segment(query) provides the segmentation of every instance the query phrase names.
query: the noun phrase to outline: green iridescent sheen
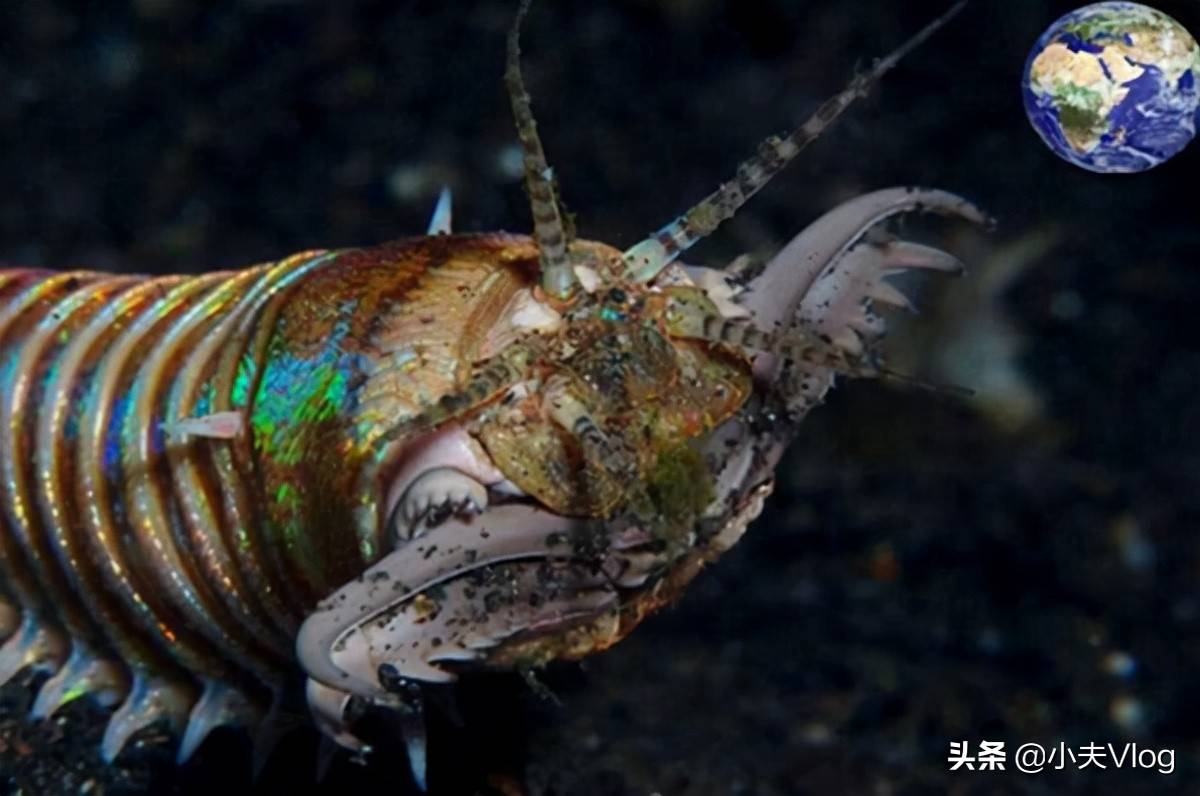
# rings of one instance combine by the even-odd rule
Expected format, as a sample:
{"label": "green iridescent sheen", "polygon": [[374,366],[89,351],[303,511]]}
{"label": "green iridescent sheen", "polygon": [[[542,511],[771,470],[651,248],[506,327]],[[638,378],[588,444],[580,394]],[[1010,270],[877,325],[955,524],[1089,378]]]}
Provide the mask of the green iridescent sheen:
{"label": "green iridescent sheen", "polygon": [[[355,301],[340,302],[326,338],[314,345],[298,346],[285,325],[275,331],[268,345],[247,421],[257,455],[268,475],[267,533],[274,538],[288,560],[314,584],[322,584],[330,570],[330,556],[346,555],[347,531],[351,531],[351,496],[332,486],[343,468],[362,455],[355,426],[347,420],[354,415],[352,383],[361,380],[362,358],[346,352],[349,324],[345,321],[358,309]],[[235,403],[246,393],[255,377],[250,367],[240,367],[233,389]],[[347,518],[335,530],[313,520],[335,517]],[[361,549],[355,555],[374,555],[374,549]]]}

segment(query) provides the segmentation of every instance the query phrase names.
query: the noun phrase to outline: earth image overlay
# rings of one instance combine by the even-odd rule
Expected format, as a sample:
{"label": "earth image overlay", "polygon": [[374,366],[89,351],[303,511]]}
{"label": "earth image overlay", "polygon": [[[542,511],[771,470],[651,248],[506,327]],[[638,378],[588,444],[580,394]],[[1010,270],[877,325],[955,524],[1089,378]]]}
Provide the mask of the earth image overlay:
{"label": "earth image overlay", "polygon": [[1200,44],[1178,21],[1156,9],[1132,2],[1103,2],[1085,6],[1058,19],[1037,41],[1025,65],[1023,87],[1025,107],[1033,127],[1055,154],[1082,168],[1099,173],[1133,173],[1153,168],[1181,152],[1194,137],[1200,116]]}

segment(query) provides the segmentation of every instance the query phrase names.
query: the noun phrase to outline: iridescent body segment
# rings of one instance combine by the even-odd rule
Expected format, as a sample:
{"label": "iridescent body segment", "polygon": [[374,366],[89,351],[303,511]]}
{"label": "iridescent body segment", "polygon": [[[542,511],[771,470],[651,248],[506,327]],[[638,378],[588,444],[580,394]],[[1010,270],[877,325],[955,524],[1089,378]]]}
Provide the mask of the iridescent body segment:
{"label": "iridescent body segment", "polygon": [[226,332],[237,318],[264,311],[290,278],[310,268],[315,256],[298,257],[279,267],[185,279],[170,277],[148,280],[90,274],[47,276],[32,272],[5,272],[9,301],[0,333],[4,360],[4,574],[7,587],[26,612],[98,654],[124,659],[137,673],[184,672],[236,680],[251,672],[265,673],[286,665],[297,616],[277,610],[282,570],[265,579],[253,549],[268,542],[265,530],[249,519],[262,503],[241,474],[219,462],[208,444],[171,439],[170,423],[206,406],[235,401],[233,385],[253,367],[251,351]]}
{"label": "iridescent body segment", "polygon": [[[373,563],[388,546],[379,484],[404,441],[379,442],[464,384],[489,344],[488,334],[516,294],[537,283],[536,250],[527,238],[491,235],[422,238],[365,250],[312,252],[239,272],[151,279],[84,273],[4,272],[2,333],[4,400],[3,589],[29,614],[95,652],[125,661],[140,675],[161,674],[267,684],[289,667],[295,630],[317,601]],[[246,418],[243,432],[223,441],[180,432],[187,419],[231,410]],[[483,437],[513,460],[534,460],[528,452],[505,449],[506,423],[496,422]],[[570,505],[570,491],[560,501],[575,514],[600,515],[609,506]],[[549,476],[529,485],[542,492],[559,486]],[[745,395],[746,385],[727,402],[726,415]],[[597,371],[594,355],[577,363]],[[653,372],[641,392],[656,386]]]}
{"label": "iridescent body segment", "polygon": [[[217,680],[246,686],[261,702],[292,667],[296,628],[319,599],[365,570],[385,549],[377,480],[388,454],[374,443],[399,420],[440,396],[467,373],[476,341],[469,330],[486,328],[488,307],[504,303],[503,290],[536,280],[535,252],[525,238],[478,236],[422,238],[369,250],[311,252],[239,272],[149,279],[88,273],[8,271],[0,275],[3,485],[0,543],[3,594],[51,641],[40,646],[38,661],[2,659],[7,666],[32,663],[57,670],[72,643],[95,657],[126,664],[135,679],[175,679],[183,686]],[[244,432],[224,441],[179,432],[178,427],[190,417],[234,410],[247,418]],[[442,284],[453,284],[463,306],[442,302],[423,308],[422,296],[439,297]],[[405,388],[380,401],[380,381]],[[394,367],[404,357],[419,357],[422,368]]]}

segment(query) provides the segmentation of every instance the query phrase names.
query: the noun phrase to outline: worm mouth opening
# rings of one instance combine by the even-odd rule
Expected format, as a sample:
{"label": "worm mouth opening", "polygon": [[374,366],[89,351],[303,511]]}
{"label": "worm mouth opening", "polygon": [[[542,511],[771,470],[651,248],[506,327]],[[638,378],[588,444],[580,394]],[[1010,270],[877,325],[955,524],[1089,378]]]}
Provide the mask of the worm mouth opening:
{"label": "worm mouth opening", "polygon": [[[670,565],[656,538],[637,527],[561,516],[540,507],[528,497],[504,495],[502,500],[476,515],[457,515],[404,543],[322,601],[304,622],[297,637],[296,654],[309,677],[330,689],[386,705],[395,701],[390,681],[447,682],[455,679],[455,666],[521,662],[508,653],[515,649],[549,658],[575,658],[609,644],[600,637],[606,633],[599,625],[581,636],[570,636],[569,628],[596,622]],[[551,639],[531,647],[524,642],[541,638]]]}
{"label": "worm mouth opening", "polygon": [[[672,598],[703,565],[735,542],[761,506],[761,499],[748,509],[736,488],[723,496],[710,519],[725,530],[695,537],[695,547],[684,554],[664,548],[662,537],[631,519],[605,520],[575,518],[556,514],[502,480],[482,488],[487,505],[478,513],[456,511],[412,538],[396,540],[396,548],[320,603],[304,622],[297,636],[296,654],[308,677],[307,696],[313,716],[326,734],[345,747],[362,751],[367,747],[354,732],[366,706],[385,708],[382,712],[420,724],[421,684],[450,683],[464,668],[532,666],[556,659],[577,659],[611,646],[633,630],[641,619]],[[449,476],[435,467],[423,470],[404,490],[427,489],[435,495],[462,486],[462,472]],[[741,440],[745,432],[732,428],[726,430]]]}
{"label": "worm mouth opening", "polygon": [[[481,657],[487,633],[479,633],[481,622],[490,619],[490,609],[503,605],[502,597],[519,586],[484,576],[488,571],[520,564],[538,565],[573,561],[579,554],[573,542],[584,531],[581,522],[553,514],[521,500],[490,507],[483,515],[454,517],[394,550],[321,602],[303,624],[297,638],[297,658],[310,677],[332,688],[376,701],[389,701],[389,690],[380,681],[379,666],[390,663],[405,678],[430,682],[452,681],[454,675],[436,664],[441,660],[467,661]],[[459,607],[471,607],[494,590],[499,594],[480,612],[464,613]]]}

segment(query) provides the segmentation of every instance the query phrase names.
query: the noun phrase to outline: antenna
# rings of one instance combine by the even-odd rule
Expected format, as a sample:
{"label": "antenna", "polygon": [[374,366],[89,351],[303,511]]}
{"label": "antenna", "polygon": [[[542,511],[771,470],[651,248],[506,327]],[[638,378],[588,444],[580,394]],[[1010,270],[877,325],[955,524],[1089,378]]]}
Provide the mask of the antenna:
{"label": "antenna", "polygon": [[867,72],[855,76],[845,89],[825,102],[801,125],[785,137],[771,136],[761,143],[756,154],[741,163],[734,178],[653,235],[628,249],[623,255],[627,279],[638,282],[649,282],[684,251],[711,233],[723,222],[734,216],[742,206],[811,143],[858,99],[866,95],[873,86],[904,57],[927,40],[965,7],[967,0],[961,0],[891,53],[875,62]]}

